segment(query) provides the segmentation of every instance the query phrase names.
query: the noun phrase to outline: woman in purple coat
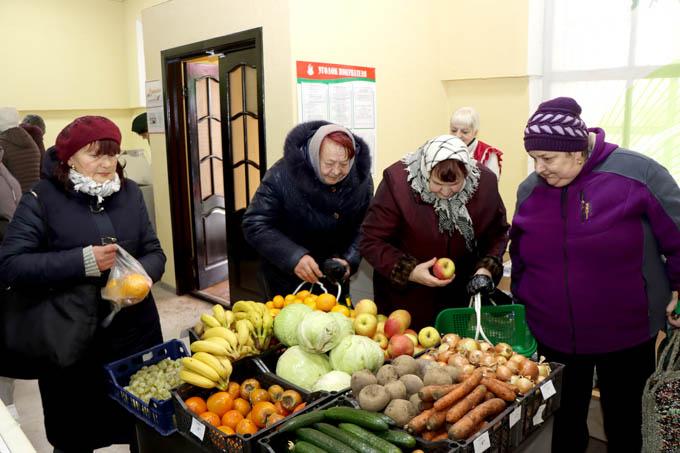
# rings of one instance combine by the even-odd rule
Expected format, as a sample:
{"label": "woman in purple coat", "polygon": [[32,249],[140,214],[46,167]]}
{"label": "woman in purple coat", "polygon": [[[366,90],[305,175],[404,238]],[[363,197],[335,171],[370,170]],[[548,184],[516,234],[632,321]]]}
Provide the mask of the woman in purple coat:
{"label": "woman in purple coat", "polygon": [[550,360],[565,364],[561,403],[554,422],[553,451],[584,452],[588,443],[587,416],[591,397],[593,370],[597,372],[609,452],[641,451],[641,397],[646,380],[654,370],[655,342],[658,331],[666,328],[666,319],[678,327],[680,322],[671,317],[671,291],[680,290],[680,189],[666,169],[649,158],[605,141],[605,132],[599,128],[587,129],[580,117],[581,107],[572,98],[557,98],[543,103],[530,119],[524,132],[524,144],[535,165],[535,171],[519,186],[511,233],[512,283],[513,295],[526,305],[528,323],[539,344],[539,352]]}

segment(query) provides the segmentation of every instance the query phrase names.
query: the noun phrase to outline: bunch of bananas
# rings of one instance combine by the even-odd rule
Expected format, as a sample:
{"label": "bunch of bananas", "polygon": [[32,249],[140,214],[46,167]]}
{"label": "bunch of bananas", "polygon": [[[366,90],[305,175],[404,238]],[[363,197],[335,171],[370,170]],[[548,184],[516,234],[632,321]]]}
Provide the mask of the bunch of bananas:
{"label": "bunch of bananas", "polygon": [[[226,390],[228,385],[230,376],[232,372],[232,365],[230,360],[226,357],[222,355],[204,351],[204,347],[200,345],[194,349],[194,344],[203,342],[193,342],[191,348],[193,353],[192,357],[182,357],[181,362],[182,367],[179,372],[180,379],[185,382],[203,388],[217,388],[221,390]],[[222,352],[218,350],[212,350],[216,352]]]}
{"label": "bunch of bananas", "polygon": [[226,310],[219,304],[213,306],[212,313],[205,313],[201,315],[201,322],[195,328],[202,340],[192,343],[192,352],[194,347],[201,348],[197,350],[227,357],[233,361],[245,356],[256,355],[268,348],[273,334],[273,318],[264,304],[251,301],[237,301],[231,310]]}

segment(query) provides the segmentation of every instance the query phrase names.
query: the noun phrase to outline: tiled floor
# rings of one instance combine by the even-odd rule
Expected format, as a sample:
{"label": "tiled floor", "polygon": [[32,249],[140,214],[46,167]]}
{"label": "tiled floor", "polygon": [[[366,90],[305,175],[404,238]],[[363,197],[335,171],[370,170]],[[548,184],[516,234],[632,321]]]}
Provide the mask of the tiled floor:
{"label": "tiled floor", "polygon": [[[159,285],[155,285],[153,291],[160,315],[162,329],[164,339],[179,338],[182,330],[192,326],[198,321],[200,314],[210,309],[212,304],[187,296],[178,296]],[[38,453],[52,453],[52,448],[46,438],[43,422],[42,409],[36,380],[30,381],[16,381],[15,396],[15,404],[20,417],[19,421],[22,429]],[[116,445],[96,451],[104,453],[129,453],[129,447],[121,445]]]}

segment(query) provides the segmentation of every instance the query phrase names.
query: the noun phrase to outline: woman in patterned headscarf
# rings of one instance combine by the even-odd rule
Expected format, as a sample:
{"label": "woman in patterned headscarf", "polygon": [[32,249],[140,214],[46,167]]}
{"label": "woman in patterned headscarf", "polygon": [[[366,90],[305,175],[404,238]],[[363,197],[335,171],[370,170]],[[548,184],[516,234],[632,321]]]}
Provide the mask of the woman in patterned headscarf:
{"label": "woman in patterned headscarf", "polygon": [[[413,327],[418,328],[433,324],[437,313],[444,308],[454,306],[468,306],[469,296],[466,287],[472,277],[478,274],[485,276],[475,278],[475,290],[482,286],[489,291],[502,275],[502,256],[505,251],[509,226],[506,220],[506,211],[498,191],[497,179],[491,171],[470,158],[466,145],[457,137],[443,134],[428,141],[414,153],[409,154],[386,169],[362,226],[361,254],[374,268],[374,298],[382,314],[402,307],[411,313]],[[437,259],[443,257],[451,258],[455,263],[456,270],[453,278],[441,281],[430,272]]]}

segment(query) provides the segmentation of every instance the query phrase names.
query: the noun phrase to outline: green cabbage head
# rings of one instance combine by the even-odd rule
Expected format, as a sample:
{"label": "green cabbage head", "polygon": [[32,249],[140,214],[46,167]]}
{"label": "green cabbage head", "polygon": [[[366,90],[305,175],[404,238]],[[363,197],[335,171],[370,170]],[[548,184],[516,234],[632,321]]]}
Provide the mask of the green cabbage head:
{"label": "green cabbage head", "polygon": [[308,352],[317,353],[327,352],[337,345],[340,341],[340,326],[333,315],[320,311],[312,311],[304,315],[298,326],[297,334],[299,346]]}
{"label": "green cabbage head", "polygon": [[301,303],[295,303],[284,307],[274,319],[274,333],[280,342],[287,346],[293,346],[298,344],[297,333],[298,325],[304,316],[306,314],[312,311],[312,309],[306,305]]}
{"label": "green cabbage head", "polygon": [[351,335],[342,339],[340,343],[330,352],[330,363],[333,369],[341,371],[350,374],[363,369],[368,369],[375,373],[383,364],[384,360],[384,352],[377,342],[368,337],[356,335]]}
{"label": "green cabbage head", "polygon": [[320,377],[331,371],[330,364],[327,355],[323,354],[308,353],[298,346],[294,346],[287,349],[278,360],[276,368],[276,374],[280,377],[307,390],[312,390],[314,385]]}

